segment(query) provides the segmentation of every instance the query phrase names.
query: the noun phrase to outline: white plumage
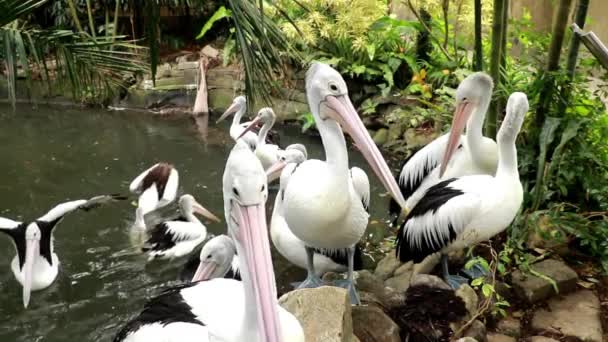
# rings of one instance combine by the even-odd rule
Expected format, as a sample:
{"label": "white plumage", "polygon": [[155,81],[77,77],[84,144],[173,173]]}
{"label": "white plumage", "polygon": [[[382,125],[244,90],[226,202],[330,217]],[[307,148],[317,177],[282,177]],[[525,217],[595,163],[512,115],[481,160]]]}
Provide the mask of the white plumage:
{"label": "white plumage", "polygon": [[133,228],[143,232],[146,228],[144,218],[146,214],[163,207],[174,201],[176,197],[179,183],[179,175],[176,169],[170,164],[162,162],[154,165],[137,176],[130,184],[129,189],[132,193],[139,195],[138,204],[136,211],[135,220]]}
{"label": "white plumage", "polygon": [[220,117],[216,122],[217,123],[221,122],[231,114],[235,113],[229,132],[231,137],[236,142],[239,138],[246,142],[252,151],[256,149],[257,143],[257,135],[253,132],[247,132],[243,134],[250,123],[250,122],[241,123],[242,118],[246,111],[247,107],[247,101],[245,96],[238,96],[233,101],[231,105]]}

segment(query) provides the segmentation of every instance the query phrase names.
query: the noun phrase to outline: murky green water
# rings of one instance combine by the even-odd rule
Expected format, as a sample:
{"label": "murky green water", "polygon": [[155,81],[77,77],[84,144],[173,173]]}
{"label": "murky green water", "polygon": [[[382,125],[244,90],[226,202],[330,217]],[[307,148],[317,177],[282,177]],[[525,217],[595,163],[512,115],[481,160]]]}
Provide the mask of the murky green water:
{"label": "murky green water", "polygon": [[[210,124],[206,145],[201,138],[201,133],[192,118],[160,119],[137,113],[104,111],[22,106],[13,114],[10,107],[0,106],[0,216],[21,220],[30,220],[42,215],[54,205],[67,200],[85,198],[99,194],[127,191],[129,182],[141,171],[159,160],[171,161],[180,171],[180,192],[193,194],[203,204],[219,216],[223,215],[221,180],[225,161],[232,144],[226,123],[220,127]],[[73,212],[54,230],[55,250],[61,261],[60,275],[53,285],[45,290],[33,293],[29,309],[23,310],[20,286],[10,270],[10,263],[15,254],[13,246],[8,237],[0,236],[0,342],[33,341],[110,341],[118,329],[133,315],[140,311],[146,299],[158,293],[164,287],[175,283],[183,261],[145,263],[146,259],[135,251],[129,241],[129,228],[134,216],[134,205],[126,201],[87,212]],[[297,127],[280,127],[282,147],[294,142],[306,143],[310,157],[322,158],[321,139],[300,134]],[[300,279],[304,273],[288,264],[275,252],[275,271],[281,288],[286,289],[289,282]],[[384,216],[386,200],[378,195],[382,192],[376,178],[368,171],[372,184],[372,217]],[[213,224],[207,227],[213,233],[225,233],[225,225]],[[352,152],[353,165],[364,166],[359,153]],[[270,213],[272,198],[267,206]]]}

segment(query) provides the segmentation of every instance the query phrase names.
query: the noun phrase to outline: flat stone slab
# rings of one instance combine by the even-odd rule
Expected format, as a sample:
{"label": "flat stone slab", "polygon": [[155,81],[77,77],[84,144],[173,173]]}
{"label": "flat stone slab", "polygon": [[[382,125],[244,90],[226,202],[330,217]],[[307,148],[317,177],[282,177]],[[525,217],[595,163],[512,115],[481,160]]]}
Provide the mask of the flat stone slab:
{"label": "flat stone slab", "polygon": [[601,342],[603,332],[600,317],[600,301],[592,291],[582,290],[562,298],[557,298],[553,299],[548,302],[549,309],[541,309],[535,312],[532,322],[532,329],[540,332],[545,331],[570,337],[575,337],[583,341],[590,342]]}
{"label": "flat stone slab", "polygon": [[528,342],[559,342],[559,341],[548,337],[540,336],[534,336],[527,339]]}
{"label": "flat stone slab", "polygon": [[497,333],[488,333],[487,337],[487,341],[490,342],[516,342],[517,340],[513,337]]}
{"label": "flat stone slab", "polygon": [[510,336],[518,338],[521,334],[521,321],[513,317],[504,317],[497,325],[496,330],[501,333]]}
{"label": "flat stone slab", "polygon": [[[552,285],[548,280],[517,270],[512,274],[512,284],[518,296],[530,303],[534,303],[548,298],[556,294],[555,290]],[[573,270],[560,260],[548,259],[530,266],[533,270],[554,280],[561,295],[566,294],[575,290],[578,276],[574,270]]]}

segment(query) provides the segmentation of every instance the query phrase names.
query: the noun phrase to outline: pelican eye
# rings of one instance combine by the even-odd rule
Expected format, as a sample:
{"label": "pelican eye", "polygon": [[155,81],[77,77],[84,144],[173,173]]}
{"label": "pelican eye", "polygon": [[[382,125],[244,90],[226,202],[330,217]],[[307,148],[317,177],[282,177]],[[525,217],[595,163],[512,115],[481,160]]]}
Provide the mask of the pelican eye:
{"label": "pelican eye", "polygon": [[239,195],[239,194],[238,190],[234,187],[233,188],[233,194],[238,197]]}
{"label": "pelican eye", "polygon": [[264,192],[265,190],[265,184],[263,184],[261,188],[261,192]]}
{"label": "pelican eye", "polygon": [[338,89],[337,85],[333,84],[330,84],[330,90],[334,91],[334,92],[338,91]]}

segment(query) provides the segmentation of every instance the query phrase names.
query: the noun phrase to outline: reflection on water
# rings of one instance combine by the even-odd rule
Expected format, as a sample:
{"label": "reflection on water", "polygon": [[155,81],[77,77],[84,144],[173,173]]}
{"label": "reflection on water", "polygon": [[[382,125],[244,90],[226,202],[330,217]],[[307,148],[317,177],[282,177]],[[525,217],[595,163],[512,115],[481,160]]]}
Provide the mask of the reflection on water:
{"label": "reflection on water", "polygon": [[[39,107],[35,109],[22,105],[14,115],[9,107],[0,107],[0,155],[2,159],[0,183],[0,216],[20,220],[30,220],[42,215],[54,205],[66,200],[90,197],[99,194],[119,192],[125,193],[132,178],[151,165],[161,160],[172,162],[180,172],[180,193],[192,193],[204,205],[219,216],[223,213],[221,186],[224,164],[233,143],[227,132],[229,123],[208,126],[208,117],[160,119],[136,113]],[[141,309],[146,299],[156,294],[167,285],[175,284],[183,260],[150,263],[132,247],[128,229],[134,217],[134,207],[129,200],[87,212],[75,212],[65,218],[55,230],[55,251],[61,260],[60,275],[52,286],[42,292],[33,292],[29,310],[22,308],[21,289],[10,270],[10,263],[15,253],[9,238],[0,235],[0,341],[110,341],[117,329]],[[319,139],[301,135],[296,127],[284,127],[280,142],[284,146],[294,142],[306,143],[311,158],[323,158]],[[281,290],[287,290],[289,282],[302,278],[304,273],[288,264],[275,252],[275,273]],[[382,192],[374,176],[368,172],[372,181],[372,214],[384,215],[385,200],[377,195]],[[225,233],[225,225],[213,223],[207,226],[211,234]],[[363,166],[362,157],[351,152],[354,165]],[[267,205],[270,213],[272,200]]]}

